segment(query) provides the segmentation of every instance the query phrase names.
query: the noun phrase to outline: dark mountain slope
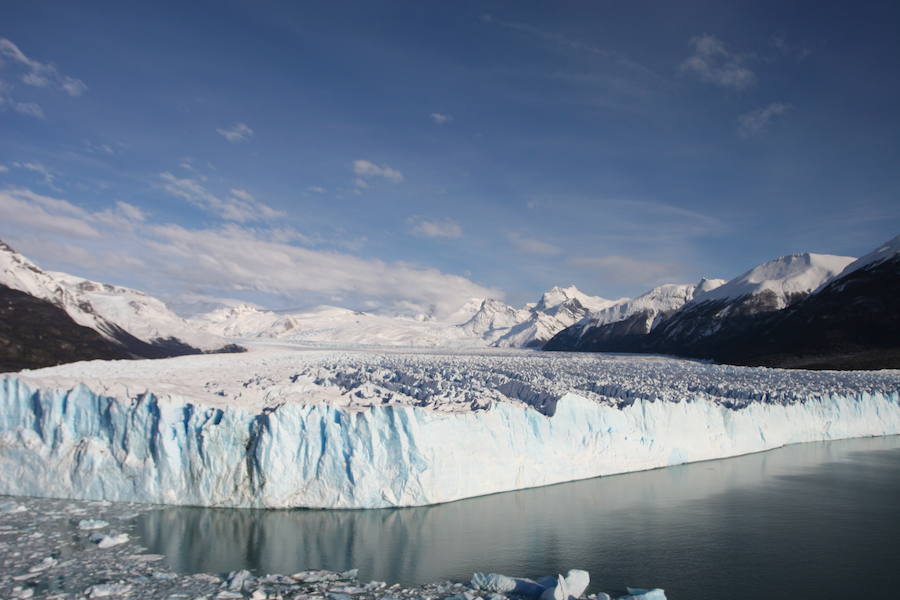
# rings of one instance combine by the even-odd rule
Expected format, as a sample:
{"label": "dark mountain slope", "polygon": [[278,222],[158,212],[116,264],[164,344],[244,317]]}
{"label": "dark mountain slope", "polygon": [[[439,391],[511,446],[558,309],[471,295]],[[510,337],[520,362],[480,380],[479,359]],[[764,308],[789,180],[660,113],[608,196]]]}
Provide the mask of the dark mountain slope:
{"label": "dark mountain slope", "polygon": [[80,360],[132,358],[129,352],[117,344],[108,340],[92,329],[79,325],[62,309],[50,302],[0,284],[0,372],[42,367]]}
{"label": "dark mountain slope", "polygon": [[[838,277],[816,292],[780,310],[767,310],[766,306],[747,306],[745,311],[736,311],[724,301],[708,301],[685,307],[663,321],[648,334],[628,321],[606,325],[586,332],[579,338],[571,329],[558,333],[544,348],[550,350],[657,353],[711,359],[721,363],[792,368],[831,369],[865,369],[900,368],[900,254],[889,259],[878,261]],[[721,312],[728,310],[727,318],[721,318]]]}

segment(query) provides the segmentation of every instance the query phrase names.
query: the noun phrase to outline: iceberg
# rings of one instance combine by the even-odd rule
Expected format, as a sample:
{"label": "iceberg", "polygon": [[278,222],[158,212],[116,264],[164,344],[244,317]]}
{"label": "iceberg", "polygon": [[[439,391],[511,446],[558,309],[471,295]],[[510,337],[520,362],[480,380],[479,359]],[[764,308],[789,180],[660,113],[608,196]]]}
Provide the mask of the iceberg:
{"label": "iceberg", "polygon": [[0,494],[208,506],[267,508],[367,508],[426,505],[492,493],[756,452],[793,443],[900,433],[900,378],[895,371],[872,373],[787,372],[771,369],[728,367],[657,357],[594,357],[526,354],[461,356],[282,351],[186,357],[165,360],[79,363],[4,376],[0,381]]}

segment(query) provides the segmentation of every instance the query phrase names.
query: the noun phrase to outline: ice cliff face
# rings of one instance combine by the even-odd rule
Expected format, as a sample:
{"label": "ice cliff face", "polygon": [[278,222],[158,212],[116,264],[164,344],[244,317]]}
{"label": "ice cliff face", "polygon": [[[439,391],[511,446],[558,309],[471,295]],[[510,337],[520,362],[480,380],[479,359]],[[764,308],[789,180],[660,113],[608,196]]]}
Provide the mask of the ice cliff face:
{"label": "ice cliff face", "polygon": [[[528,356],[365,355],[332,353],[262,352],[238,357],[190,357],[159,361],[77,364],[5,377],[0,389],[0,493],[217,506],[362,508],[429,504],[502,491],[753,452],[797,442],[900,433],[900,375],[896,373],[799,373],[726,367],[663,359],[610,359]],[[167,385],[153,383],[168,370]],[[215,375],[215,380],[195,377],[200,371]]]}

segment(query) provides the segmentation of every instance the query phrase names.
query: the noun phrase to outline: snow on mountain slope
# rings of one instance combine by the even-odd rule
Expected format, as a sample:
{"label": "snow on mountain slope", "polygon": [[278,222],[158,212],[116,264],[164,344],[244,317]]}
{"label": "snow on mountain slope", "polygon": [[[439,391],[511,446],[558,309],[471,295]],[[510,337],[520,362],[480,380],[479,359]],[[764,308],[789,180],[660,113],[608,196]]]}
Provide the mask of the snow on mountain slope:
{"label": "snow on mountain slope", "polygon": [[305,310],[276,312],[259,309],[248,305],[242,305],[234,308],[224,308],[192,319],[193,324],[217,335],[236,339],[267,338],[321,344],[340,344],[399,346],[461,346],[484,345],[483,341],[450,323],[434,321],[411,317],[380,315],[330,306],[320,306]]}
{"label": "snow on mountain slope", "polygon": [[92,281],[64,273],[45,271],[4,243],[0,241],[0,283],[38,298],[50,301],[64,310],[77,323],[95,330],[108,339],[121,342],[121,332],[147,343],[175,340],[201,350],[215,350],[227,344],[224,340],[194,327],[168,309],[161,301],[137,290]]}
{"label": "snow on mountain slope", "polygon": [[517,309],[501,301],[493,299],[485,299],[476,313],[466,322],[460,325],[460,329],[476,336],[481,336],[489,340],[500,335],[512,327],[528,319],[532,312],[524,309]]}
{"label": "snow on mountain slope", "polygon": [[743,274],[718,287],[698,295],[694,299],[695,303],[726,300],[733,301],[749,296],[756,296],[765,294],[774,300],[770,310],[779,310],[816,289],[823,283],[836,275],[856,260],[852,257],[807,253],[784,256],[757,266]]}
{"label": "snow on mountain slope", "polygon": [[599,311],[617,301],[609,300],[604,298],[587,295],[574,286],[565,287],[555,286],[543,294],[538,303],[529,310],[545,313],[551,316],[555,316],[558,311],[571,304],[571,300],[577,300],[581,307],[589,311]]}
{"label": "snow on mountain slope", "polygon": [[500,347],[528,347],[539,346],[559,331],[585,317],[590,310],[601,310],[615,302],[585,294],[573,286],[568,288],[556,287],[544,293],[538,302],[517,309],[497,299],[471,299],[444,320],[435,320],[425,316],[412,317],[361,312],[337,307],[324,306],[298,311],[269,311],[246,305],[221,309],[190,319],[194,325],[216,335],[237,339],[268,338],[336,345],[356,344],[360,345],[477,347],[489,344]]}
{"label": "snow on mountain slope", "polygon": [[[212,506],[364,508],[429,504],[502,491],[754,452],[797,442],[900,433],[900,372],[816,372],[730,367],[656,357],[620,357],[492,351],[475,354],[320,352],[258,350],[242,355],[204,355],[157,361],[98,361],[25,372],[0,379],[0,493]],[[489,459],[472,461],[472,450]]]}
{"label": "snow on mountain slope", "polygon": [[[853,272],[894,258],[900,255],[900,234],[883,244],[873,251],[858,259],[852,262],[836,275],[833,278],[843,277]],[[827,281],[822,284],[824,287]]]}
{"label": "snow on mountain slope", "polygon": [[564,288],[557,286],[543,294],[540,300],[521,309],[517,309],[496,300],[485,301],[479,311],[461,327],[476,335],[479,335],[496,347],[539,347],[558,332],[579,321],[594,310],[601,310],[617,302],[602,298],[586,295],[574,286]]}
{"label": "snow on mountain slope", "polygon": [[648,332],[659,316],[669,314],[679,309],[698,295],[706,293],[719,287],[724,284],[726,280],[704,278],[697,285],[687,284],[667,284],[659,286],[634,299],[623,299],[599,311],[593,312],[583,321],[583,329],[600,326],[624,320],[638,313],[646,313],[648,321]]}

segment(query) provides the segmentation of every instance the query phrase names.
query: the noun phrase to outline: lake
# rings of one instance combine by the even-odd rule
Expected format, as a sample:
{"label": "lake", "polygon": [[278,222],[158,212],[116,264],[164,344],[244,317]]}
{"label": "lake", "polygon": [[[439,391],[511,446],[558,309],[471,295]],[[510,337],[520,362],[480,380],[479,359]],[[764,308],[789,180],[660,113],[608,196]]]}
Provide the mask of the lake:
{"label": "lake", "polygon": [[[845,598],[880,593],[893,598],[900,584],[900,436],[795,445],[763,453],[499,494],[422,508],[363,510],[253,510],[168,507],[142,514],[135,523],[142,543],[180,572],[222,572],[246,568],[258,573],[290,573],[312,568],[339,570],[360,568],[360,579],[416,584],[443,579],[468,580],[474,570],[533,577],[579,568],[590,571],[593,590],[616,591],[627,585],[665,588],[670,599]],[[490,459],[473,452],[472,462]]]}

